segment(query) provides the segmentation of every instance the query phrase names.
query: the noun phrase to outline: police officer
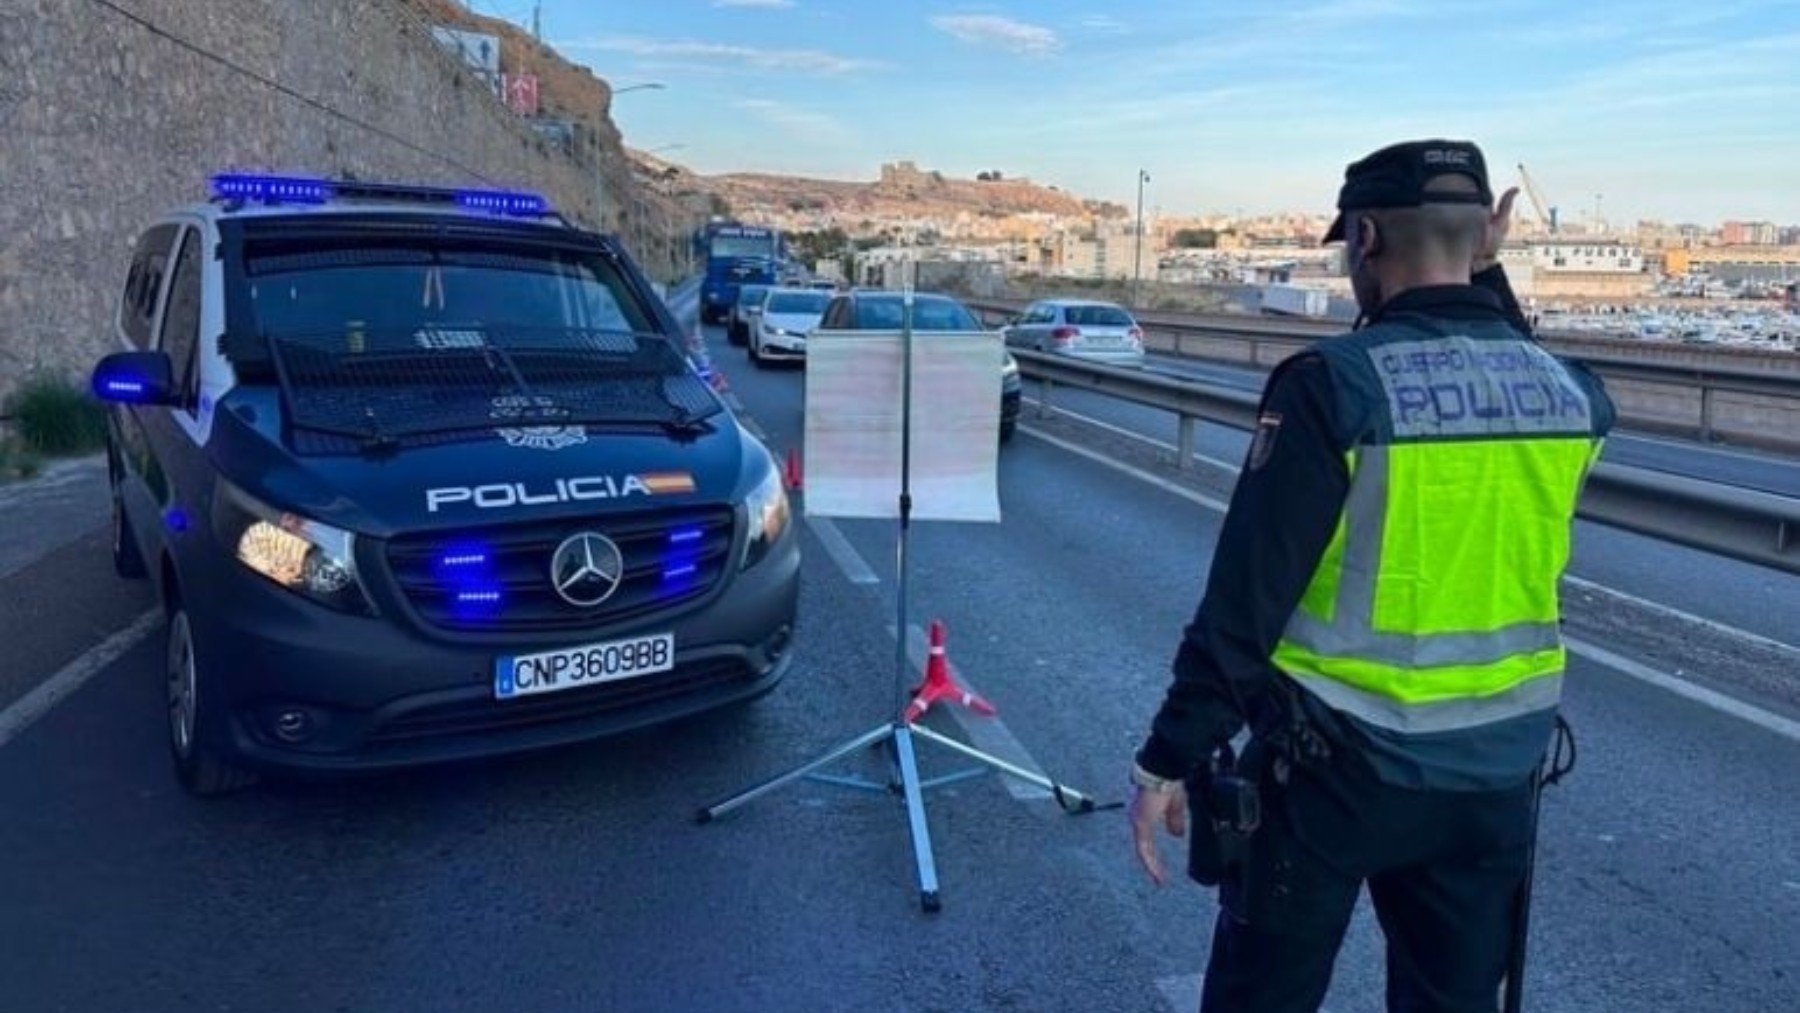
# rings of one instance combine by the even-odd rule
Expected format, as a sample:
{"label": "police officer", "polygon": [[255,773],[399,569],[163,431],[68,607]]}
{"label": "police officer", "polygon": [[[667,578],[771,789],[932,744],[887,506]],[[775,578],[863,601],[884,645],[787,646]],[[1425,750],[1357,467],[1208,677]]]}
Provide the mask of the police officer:
{"label": "police officer", "polygon": [[[1532,341],[1496,259],[1516,190],[1495,207],[1482,154],[1471,142],[1426,140],[1389,146],[1347,167],[1327,242],[1342,241],[1364,327],[1318,343],[1273,372],[1252,444],[1220,533],[1204,597],[1177,650],[1173,682],[1132,769],[1134,843],[1141,862],[1158,885],[1166,879],[1155,838],[1159,824],[1178,837],[1195,820],[1189,874],[1222,890],[1201,1009],[1234,1013],[1318,1009],[1360,888],[1366,883],[1387,941],[1390,1010],[1494,1011],[1534,828],[1533,777],[1553,733],[1564,670],[1557,586],[1568,558],[1576,498],[1615,413],[1597,378],[1578,365],[1557,360]],[[1253,733],[1230,778],[1213,775],[1229,757],[1218,750],[1247,724]],[[1247,782],[1260,806],[1246,806],[1238,786]]]}

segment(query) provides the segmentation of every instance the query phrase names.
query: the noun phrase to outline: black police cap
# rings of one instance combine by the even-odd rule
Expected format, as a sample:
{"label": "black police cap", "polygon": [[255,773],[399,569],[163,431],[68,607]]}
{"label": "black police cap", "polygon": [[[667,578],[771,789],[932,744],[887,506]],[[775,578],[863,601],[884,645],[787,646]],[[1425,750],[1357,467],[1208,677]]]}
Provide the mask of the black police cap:
{"label": "black police cap", "polygon": [[[1345,211],[1374,208],[1415,207],[1428,203],[1493,204],[1483,153],[1473,142],[1434,139],[1405,142],[1383,148],[1348,166],[1336,205],[1340,212],[1322,242],[1341,241],[1345,235]],[[1438,177],[1455,174],[1467,176],[1477,184],[1478,193],[1426,193],[1427,184]]]}

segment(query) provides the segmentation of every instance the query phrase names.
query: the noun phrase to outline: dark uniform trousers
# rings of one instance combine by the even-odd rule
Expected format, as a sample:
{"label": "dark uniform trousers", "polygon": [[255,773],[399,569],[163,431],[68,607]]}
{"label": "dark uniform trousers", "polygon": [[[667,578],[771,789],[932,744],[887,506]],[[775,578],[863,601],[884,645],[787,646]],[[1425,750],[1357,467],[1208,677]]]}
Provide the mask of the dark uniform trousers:
{"label": "dark uniform trousers", "polygon": [[1264,817],[1237,872],[1226,875],[1201,1006],[1202,1013],[1281,1013],[1317,1010],[1327,990],[1337,953],[1364,882],[1387,940],[1387,1004],[1390,1011],[1445,1013],[1494,1013],[1508,957],[1518,889],[1523,880],[1532,832],[1531,785],[1486,792],[1417,791],[1387,785],[1365,771],[1345,771],[1341,755],[1325,769],[1283,767],[1263,776]]}

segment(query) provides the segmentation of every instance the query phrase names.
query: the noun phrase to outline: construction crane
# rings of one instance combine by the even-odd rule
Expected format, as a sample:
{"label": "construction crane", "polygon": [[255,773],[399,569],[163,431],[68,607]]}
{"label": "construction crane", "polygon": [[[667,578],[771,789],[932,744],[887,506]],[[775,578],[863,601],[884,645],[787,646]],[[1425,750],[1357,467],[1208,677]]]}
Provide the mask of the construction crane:
{"label": "construction crane", "polygon": [[1557,231],[1557,209],[1547,205],[1539,189],[1527,171],[1523,163],[1519,163],[1517,167],[1526,193],[1543,227],[1553,234]]}

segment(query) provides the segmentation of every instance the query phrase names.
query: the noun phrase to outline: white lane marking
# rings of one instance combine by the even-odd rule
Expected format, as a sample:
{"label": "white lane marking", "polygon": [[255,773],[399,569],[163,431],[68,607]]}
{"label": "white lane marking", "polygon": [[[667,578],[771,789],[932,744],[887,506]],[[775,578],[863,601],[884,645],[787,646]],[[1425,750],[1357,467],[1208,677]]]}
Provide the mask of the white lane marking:
{"label": "white lane marking", "polygon": [[1102,454],[1022,424],[1018,428],[1019,432],[1050,444],[1136,478],[1221,513],[1226,512],[1227,506],[1225,502],[1206,496],[1146,471],[1113,459]]}
{"label": "white lane marking", "polygon": [[[936,707],[947,710],[963,732],[968,743],[976,749],[1046,778],[1042,767],[1012,733],[1000,717],[982,717],[954,704],[940,703]],[[916,625],[909,625],[907,637],[907,655],[915,671],[923,673],[928,656],[928,642],[924,630]],[[1006,791],[1019,801],[1040,801],[1053,798],[1052,793],[1042,788],[1002,774],[995,774],[1002,780]],[[952,661],[948,666],[957,682],[972,693],[983,696]]]}
{"label": "white lane marking", "polygon": [[879,578],[857,552],[833,521],[828,518],[808,515],[805,519],[807,524],[846,577],[854,584],[869,586],[880,584]]}
{"label": "white lane marking", "polygon": [[1776,651],[1800,657],[1800,647],[1653,601],[1566,573],[1563,582],[1582,590],[1607,595],[1653,612],[1687,622]]}
{"label": "white lane marking", "polygon": [[[1624,674],[1667,689],[1692,701],[1747,721],[1800,742],[1800,723],[1727,695],[1668,674],[1581,640],[1564,636],[1569,649]],[[1090,450],[1021,425],[1019,431],[1143,480],[1214,511],[1225,512],[1226,504]],[[1746,638],[1752,642],[1785,647],[1789,646],[1733,627],[1692,616],[1653,602],[1644,602],[1663,611],[1702,622],[1717,630]]]}
{"label": "white lane marking", "polygon": [[1792,741],[1800,742],[1800,721],[1796,721],[1641,663],[1580,639],[1564,636],[1564,642],[1570,651],[1611,669],[1661,688],[1695,702],[1756,725]]}
{"label": "white lane marking", "polygon": [[0,749],[5,746],[45,714],[151,633],[161,623],[161,611],[152,609],[139,616],[129,625],[113,634],[66,665],[0,713]]}
{"label": "white lane marking", "polygon": [[[1180,453],[1177,446],[1111,423],[1052,405],[1052,411],[1113,433],[1120,436],[1132,439],[1173,453]],[[1209,465],[1220,468],[1234,475],[1241,473],[1241,466],[1232,462],[1196,453],[1193,459]],[[1037,398],[1025,398],[1025,403],[1034,405],[1038,403]]]}

